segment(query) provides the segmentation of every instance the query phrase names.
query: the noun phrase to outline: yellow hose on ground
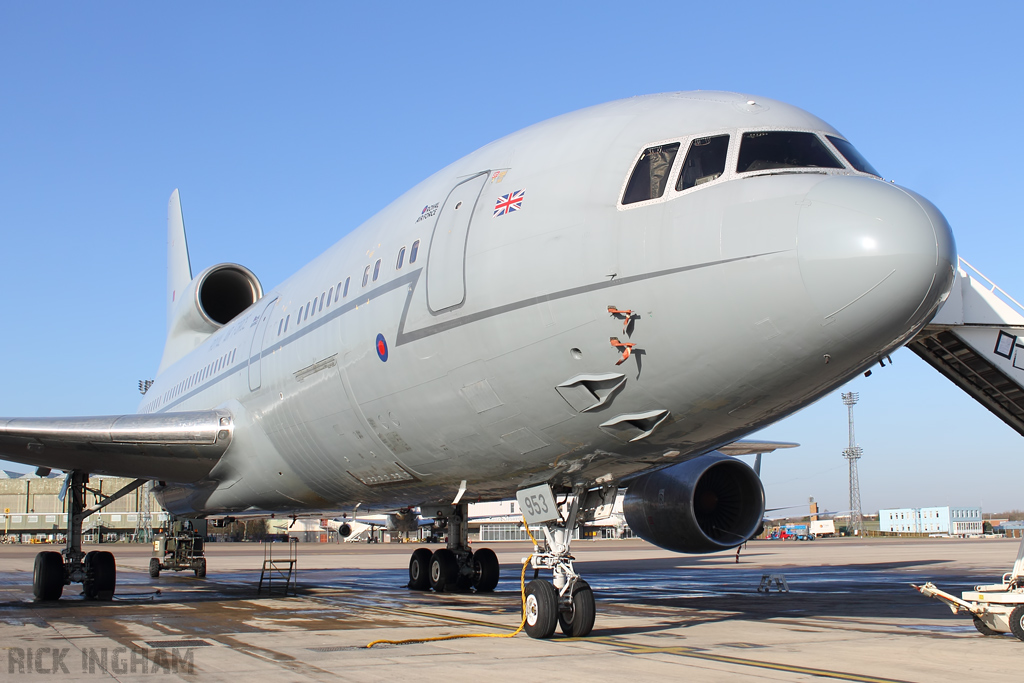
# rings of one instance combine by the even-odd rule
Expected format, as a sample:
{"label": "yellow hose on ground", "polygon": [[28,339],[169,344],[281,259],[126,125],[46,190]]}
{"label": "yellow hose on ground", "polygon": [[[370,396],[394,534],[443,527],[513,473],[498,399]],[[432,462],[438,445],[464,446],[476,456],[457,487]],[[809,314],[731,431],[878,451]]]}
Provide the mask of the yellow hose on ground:
{"label": "yellow hose on ground", "polygon": [[[396,645],[413,643],[443,641],[466,638],[512,638],[521,632],[525,626],[527,617],[526,613],[525,574],[533,556],[532,552],[524,561],[521,573],[521,601],[522,619],[517,629],[513,633],[497,634],[463,634],[398,640],[380,639],[367,643],[366,648],[371,648],[377,644],[392,644]],[[525,530],[536,548],[536,542],[524,517],[523,521]]]}

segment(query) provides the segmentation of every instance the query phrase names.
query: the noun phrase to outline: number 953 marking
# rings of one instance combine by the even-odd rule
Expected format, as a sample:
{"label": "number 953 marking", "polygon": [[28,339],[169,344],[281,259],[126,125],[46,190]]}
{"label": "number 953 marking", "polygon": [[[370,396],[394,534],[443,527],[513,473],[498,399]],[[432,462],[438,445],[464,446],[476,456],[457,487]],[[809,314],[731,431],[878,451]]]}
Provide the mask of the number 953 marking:
{"label": "number 953 marking", "polygon": [[536,524],[556,520],[559,516],[553,493],[547,483],[530,488],[517,491],[516,497],[524,517],[529,524]]}

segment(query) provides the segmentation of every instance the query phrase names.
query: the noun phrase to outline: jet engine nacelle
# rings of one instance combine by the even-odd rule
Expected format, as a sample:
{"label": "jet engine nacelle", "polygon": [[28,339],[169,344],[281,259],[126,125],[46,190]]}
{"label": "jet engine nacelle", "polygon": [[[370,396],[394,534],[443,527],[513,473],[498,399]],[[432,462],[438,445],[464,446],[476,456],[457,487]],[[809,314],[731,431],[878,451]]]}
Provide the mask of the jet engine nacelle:
{"label": "jet engine nacelle", "polygon": [[633,533],[647,541],[666,549],[686,553],[708,553],[732,548],[753,537],[762,522],[764,511],[764,492],[759,476],[745,463],[732,457],[713,453],[638,477],[630,483],[623,502],[625,519]]}
{"label": "jet engine nacelle", "polygon": [[171,317],[167,340],[159,371],[161,372],[199,345],[215,332],[263,297],[263,290],[258,278],[248,269],[238,264],[224,263],[209,267],[196,276],[180,293],[176,293],[176,302]]}
{"label": "jet engine nacelle", "polygon": [[342,523],[338,529],[338,533],[341,538],[348,538],[352,533],[352,529],[351,525],[347,523]]}
{"label": "jet engine nacelle", "polygon": [[213,332],[229,322],[263,296],[262,288],[258,278],[248,269],[238,264],[224,263],[209,267],[193,279],[181,294],[172,329],[176,331]]}

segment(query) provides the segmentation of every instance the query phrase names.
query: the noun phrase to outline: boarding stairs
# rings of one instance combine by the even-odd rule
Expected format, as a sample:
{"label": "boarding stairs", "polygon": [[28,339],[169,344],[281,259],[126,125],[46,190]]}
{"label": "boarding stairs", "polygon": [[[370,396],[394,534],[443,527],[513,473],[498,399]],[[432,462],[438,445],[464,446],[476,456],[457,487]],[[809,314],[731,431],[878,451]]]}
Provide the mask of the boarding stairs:
{"label": "boarding stairs", "polygon": [[1024,306],[965,261],[960,258],[952,290],[932,321],[906,345],[910,349],[1019,433],[1024,436]]}

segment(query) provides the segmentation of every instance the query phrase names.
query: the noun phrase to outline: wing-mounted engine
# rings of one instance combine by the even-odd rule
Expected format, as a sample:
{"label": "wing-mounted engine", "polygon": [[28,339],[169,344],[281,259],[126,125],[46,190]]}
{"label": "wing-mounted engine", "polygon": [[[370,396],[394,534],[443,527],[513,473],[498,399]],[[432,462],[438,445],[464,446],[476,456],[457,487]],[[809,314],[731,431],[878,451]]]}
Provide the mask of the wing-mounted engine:
{"label": "wing-mounted engine", "polygon": [[160,366],[161,372],[201,343],[220,328],[232,320],[264,296],[259,279],[248,269],[238,264],[224,263],[206,268],[186,286],[177,298],[169,317],[169,329],[163,357]]}
{"label": "wing-mounted engine", "polygon": [[764,511],[764,492],[759,477],[746,463],[728,456],[712,453],[638,477],[629,484],[623,507],[625,519],[633,533],[647,541],[666,549],[688,553],[708,553],[732,548],[744,542],[754,535],[762,522]]}

